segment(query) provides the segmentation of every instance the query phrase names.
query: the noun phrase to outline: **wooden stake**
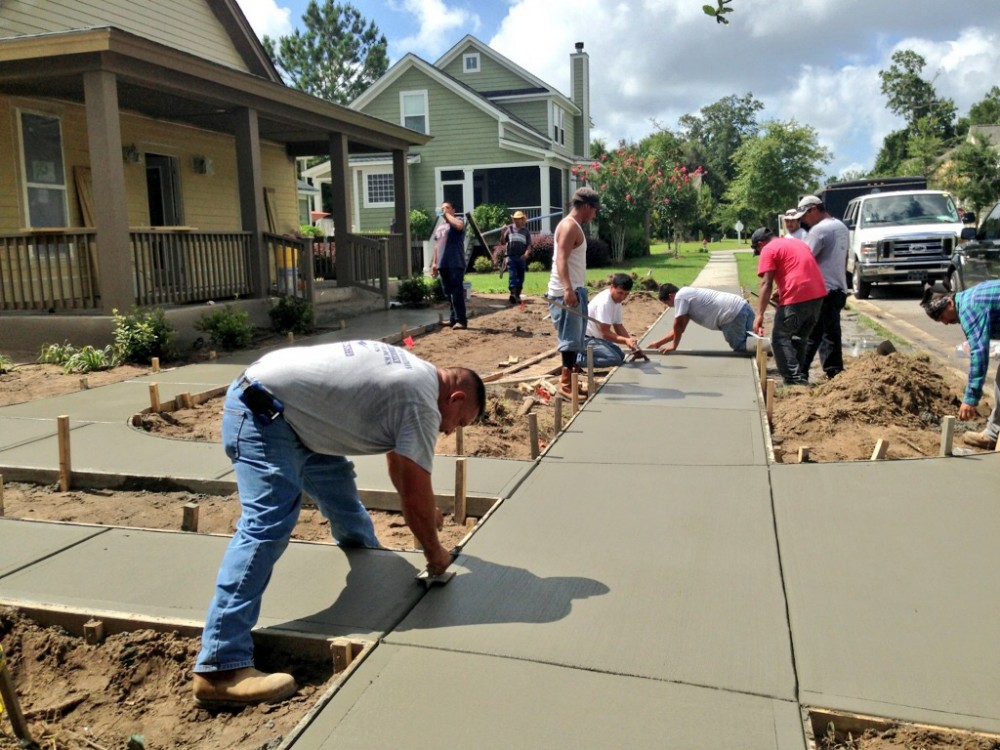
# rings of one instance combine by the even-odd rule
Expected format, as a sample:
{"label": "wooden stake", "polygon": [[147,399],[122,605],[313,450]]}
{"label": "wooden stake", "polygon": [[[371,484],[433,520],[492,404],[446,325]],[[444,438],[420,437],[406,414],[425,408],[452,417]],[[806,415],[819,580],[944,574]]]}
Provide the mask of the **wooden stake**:
{"label": "wooden stake", "polygon": [[408,333],[408,329],[406,324],[405,323],[401,325],[401,338],[404,339],[407,337]]}
{"label": "wooden stake", "polygon": [[190,392],[183,392],[179,397],[181,408],[188,409],[193,409],[193,401],[192,396]]}
{"label": "wooden stake", "polygon": [[93,619],[83,624],[84,639],[87,644],[92,645],[99,645],[104,642],[105,636],[105,632],[104,623],[99,620]]}
{"label": "wooden stake", "polygon": [[774,399],[776,387],[776,383],[774,379],[767,379],[766,384],[766,395],[765,399],[768,424],[773,426],[773,411]]}
{"label": "wooden stake", "polygon": [[85,375],[80,377],[79,382],[81,390],[88,390],[90,386],[89,385],[89,377]]}
{"label": "wooden stake", "polygon": [[874,461],[879,460],[883,460],[886,456],[889,445],[887,440],[883,439],[879,439],[876,444],[870,460]]}
{"label": "wooden stake", "polygon": [[290,331],[288,332],[287,333],[287,341],[290,345],[294,343],[294,332]]}
{"label": "wooden stake", "polygon": [[940,456],[948,456],[952,455],[954,429],[955,421],[955,416],[948,416],[942,417],[941,431]]}
{"label": "wooden stake", "polygon": [[462,426],[458,425],[455,430],[456,442],[456,455],[460,456],[464,456],[464,431]]}
{"label": "wooden stake", "polygon": [[553,438],[555,438],[562,429],[562,421],[563,423],[562,410],[563,404],[562,399],[557,396],[554,400],[554,421]]}
{"label": "wooden stake", "polygon": [[419,550],[423,550],[423,546],[418,538],[414,535],[413,536],[413,545],[414,549]]}
{"label": "wooden stake", "polygon": [[578,375],[574,370],[571,374],[571,413],[575,415],[579,409],[579,380]]}
{"label": "wooden stake", "polygon": [[464,525],[467,517],[467,473],[466,458],[457,458],[456,465],[453,520],[456,524]]}
{"label": "wooden stake", "polygon": [[161,405],[158,386],[158,383],[150,383],[148,387],[149,387],[150,402],[151,412],[158,413],[161,411]]}
{"label": "wooden stake", "polygon": [[767,355],[762,338],[758,338],[757,343],[756,360],[759,373],[759,378],[762,388],[766,380],[767,368]]}
{"label": "wooden stake", "polygon": [[4,475],[0,474],[0,517],[3,517],[5,514],[4,499],[3,476]]}
{"label": "wooden stake", "polygon": [[216,350],[210,350],[209,353],[209,358],[210,360],[214,360],[217,358],[217,354]]}
{"label": "wooden stake", "polygon": [[334,673],[340,673],[344,671],[349,667],[353,660],[353,650],[351,642],[345,639],[334,639],[330,645],[334,668]]}
{"label": "wooden stake", "polygon": [[181,530],[187,532],[197,532],[199,523],[199,505],[190,501],[183,506],[183,514]]}
{"label": "wooden stake", "polygon": [[345,330],[346,328],[346,322],[344,319],[340,319],[339,324],[340,331],[341,330]]}
{"label": "wooden stake", "polygon": [[587,346],[587,388],[588,398],[592,397],[595,392],[594,359],[594,348],[592,344]]}
{"label": "wooden stake", "polygon": [[536,459],[539,453],[537,413],[531,413],[526,416],[528,416],[530,451],[530,455],[532,459]]}
{"label": "wooden stake", "polygon": [[805,463],[809,461],[810,455],[810,449],[807,447],[800,447],[798,451],[798,463]]}
{"label": "wooden stake", "polygon": [[158,373],[160,370],[160,362],[159,357],[151,357],[151,371],[154,373]]}
{"label": "wooden stake", "polygon": [[68,415],[62,415],[57,417],[57,426],[59,461],[59,481],[60,491],[65,492],[69,490],[71,485],[71,464],[70,441],[70,424]]}
{"label": "wooden stake", "polygon": [[0,697],[10,721],[15,736],[20,740],[22,745],[26,747],[37,747],[36,743],[32,740],[25,717],[21,710],[11,676],[7,668],[2,646],[0,646]]}

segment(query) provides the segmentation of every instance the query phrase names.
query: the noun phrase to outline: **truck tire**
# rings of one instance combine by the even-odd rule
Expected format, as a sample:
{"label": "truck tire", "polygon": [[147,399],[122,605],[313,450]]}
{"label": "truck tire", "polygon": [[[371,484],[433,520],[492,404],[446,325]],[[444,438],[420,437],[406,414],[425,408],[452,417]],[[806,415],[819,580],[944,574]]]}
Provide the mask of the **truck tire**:
{"label": "truck tire", "polygon": [[870,298],[871,288],[871,283],[862,279],[860,269],[856,264],[852,277],[852,287],[854,295],[857,299],[864,300]]}
{"label": "truck tire", "polygon": [[946,278],[946,286],[951,293],[955,293],[960,291],[964,291],[961,287],[961,278],[956,268],[951,268]]}

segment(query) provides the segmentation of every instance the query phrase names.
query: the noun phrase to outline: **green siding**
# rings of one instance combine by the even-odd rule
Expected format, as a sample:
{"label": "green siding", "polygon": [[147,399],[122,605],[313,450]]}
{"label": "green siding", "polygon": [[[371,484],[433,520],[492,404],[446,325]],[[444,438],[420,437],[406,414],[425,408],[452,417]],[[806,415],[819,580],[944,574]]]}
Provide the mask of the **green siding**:
{"label": "green siding", "polygon": [[479,52],[471,46],[462,52],[449,64],[443,68],[444,72],[477,91],[481,92],[502,90],[521,89],[535,85],[499,63],[486,54],[480,52],[480,71],[476,73],[465,73],[463,69],[463,57],[468,52]]}
{"label": "green siding", "polygon": [[503,102],[502,106],[518,118],[531,126],[541,134],[548,138],[548,113],[549,99],[524,102]]}

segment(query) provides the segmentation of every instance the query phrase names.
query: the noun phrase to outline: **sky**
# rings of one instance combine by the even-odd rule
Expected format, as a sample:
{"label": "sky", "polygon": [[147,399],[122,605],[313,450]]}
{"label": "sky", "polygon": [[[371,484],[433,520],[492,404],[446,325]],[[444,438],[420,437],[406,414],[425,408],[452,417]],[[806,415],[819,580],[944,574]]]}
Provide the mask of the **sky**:
{"label": "sky", "polygon": [[[569,94],[570,57],[576,42],[583,42],[590,59],[592,136],[615,146],[620,140],[637,141],[662,127],[677,131],[679,118],[729,95],[751,93],[765,105],[759,118],[792,121],[815,128],[819,142],[833,154],[823,173],[835,177],[849,170],[870,170],[885,136],[904,122],[886,109],[877,72],[888,69],[895,51],[911,48],[928,62],[922,74],[934,84],[938,96],[952,98],[961,116],[994,85],[1000,85],[1000,0],[731,0],[730,25],[718,24],[701,10],[709,0],[352,0],[352,4],[388,38],[390,65],[411,52],[432,63],[469,33],[560,91]],[[299,25],[308,0],[237,0],[258,36],[280,37]]]}

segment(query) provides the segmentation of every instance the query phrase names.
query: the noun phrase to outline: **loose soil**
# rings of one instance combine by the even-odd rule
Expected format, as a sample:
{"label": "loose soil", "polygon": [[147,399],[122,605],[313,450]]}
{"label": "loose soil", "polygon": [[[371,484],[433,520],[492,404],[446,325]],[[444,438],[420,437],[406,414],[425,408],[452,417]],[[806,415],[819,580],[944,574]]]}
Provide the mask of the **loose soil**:
{"label": "loose soil", "polygon": [[[92,646],[56,628],[42,628],[12,612],[1,612],[0,631],[23,708],[29,712],[35,737],[47,750],[126,746],[131,735],[144,735],[144,748],[275,749],[326,688],[329,674],[317,673],[306,665],[266,665],[291,670],[305,687],[298,697],[282,704],[214,714],[196,708],[189,698],[190,670],[198,640],[144,630],[110,637],[103,646]],[[884,356],[846,357],[846,371],[830,382],[813,370],[814,386],[807,389],[779,388],[774,407],[773,441],[777,460],[789,460],[804,445],[816,461],[868,459],[878,438],[889,440],[888,459],[937,455],[940,442],[940,419],[956,412],[964,382],[948,369],[910,351]],[[464,365],[507,382],[507,390],[491,397],[484,420],[463,432],[464,454],[524,459],[530,457],[527,420],[521,412],[522,395],[535,391],[538,381],[559,366],[555,353],[524,369],[522,364],[555,348],[556,340],[544,303],[528,299],[523,307],[510,307],[504,297],[478,296],[471,301],[469,330],[442,329],[414,336],[413,353],[440,366]],[[239,515],[239,499],[195,494],[77,490],[65,493],[35,485],[7,483],[3,495],[8,517],[158,529],[179,529],[186,502],[199,505],[199,533],[231,534]],[[49,365],[23,365],[0,377],[0,406],[77,391],[82,377]],[[165,438],[219,441],[220,404],[215,400],[187,410],[143,417],[139,426]],[[999,748],[994,744],[964,744],[951,735],[902,727],[824,747],[865,750],[922,747]],[[412,549],[414,539],[398,514],[372,512],[378,537],[387,548]],[[649,295],[633,294],[625,307],[625,326],[638,335],[662,314],[662,306]],[[328,524],[314,508],[304,508],[292,538],[330,543]],[[129,366],[87,375],[89,388],[148,374],[149,368]],[[553,411],[540,397],[531,408],[538,416],[541,447],[553,436]],[[442,542],[453,547],[468,531],[446,519]],[[0,721],[0,750],[17,746],[5,721]],[[862,336],[854,319],[845,313],[845,342]],[[437,453],[455,454],[455,436],[440,438]],[[281,337],[259,338],[255,346],[281,345]],[[988,405],[980,405],[980,417],[988,415]],[[777,376],[771,359],[769,377]]]}

